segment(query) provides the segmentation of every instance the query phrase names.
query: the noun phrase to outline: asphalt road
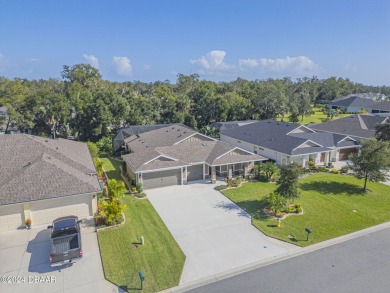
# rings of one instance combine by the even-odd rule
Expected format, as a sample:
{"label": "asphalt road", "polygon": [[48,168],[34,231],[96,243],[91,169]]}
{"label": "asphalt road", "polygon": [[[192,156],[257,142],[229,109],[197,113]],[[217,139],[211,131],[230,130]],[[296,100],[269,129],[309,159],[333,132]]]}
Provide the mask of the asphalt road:
{"label": "asphalt road", "polygon": [[390,228],[382,230],[338,244],[276,263],[223,280],[188,291],[193,293],[236,292],[271,292],[275,293],[284,292],[292,293],[297,292],[336,293],[355,292],[390,292]]}

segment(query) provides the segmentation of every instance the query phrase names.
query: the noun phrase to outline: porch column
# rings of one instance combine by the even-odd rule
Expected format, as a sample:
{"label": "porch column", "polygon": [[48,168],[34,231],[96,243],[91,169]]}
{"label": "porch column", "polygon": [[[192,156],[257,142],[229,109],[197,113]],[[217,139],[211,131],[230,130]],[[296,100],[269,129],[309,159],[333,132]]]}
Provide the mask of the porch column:
{"label": "porch column", "polygon": [[187,178],[188,174],[187,169],[187,165],[185,168],[185,173],[184,171],[185,177],[184,176],[185,184],[187,184]]}
{"label": "porch column", "polygon": [[249,163],[244,163],[243,165],[244,169],[243,167],[244,171],[244,177],[246,177],[248,173],[248,167]]}
{"label": "porch column", "polygon": [[228,175],[227,173],[228,177],[228,178],[232,178],[233,172],[233,165],[229,164],[228,167]]}
{"label": "porch column", "polygon": [[203,164],[203,180],[205,180],[205,164]]}
{"label": "porch column", "polygon": [[143,183],[142,177],[142,173],[138,173],[138,178],[137,183],[140,182],[138,183]]}
{"label": "porch column", "polygon": [[315,165],[319,164],[320,163],[320,159],[321,153],[317,153],[315,157],[315,162],[314,160]]}
{"label": "porch column", "polygon": [[182,167],[181,170],[181,185],[183,185],[184,177],[184,167]]}
{"label": "porch column", "polygon": [[336,153],[335,160],[336,162],[339,161],[340,150],[337,150]]}
{"label": "porch column", "polygon": [[304,157],[302,160],[302,167],[305,167],[306,165],[306,160]]}
{"label": "porch column", "polygon": [[214,184],[216,183],[216,167],[214,166],[212,167],[211,168],[211,183]]}
{"label": "porch column", "polygon": [[330,152],[326,152],[325,154],[325,158],[324,163],[326,166],[328,165],[329,161]]}
{"label": "porch column", "polygon": [[23,215],[24,217],[23,222],[23,224],[26,219],[31,219],[30,210],[30,204],[28,203],[24,203],[23,206],[23,213],[24,211]]}

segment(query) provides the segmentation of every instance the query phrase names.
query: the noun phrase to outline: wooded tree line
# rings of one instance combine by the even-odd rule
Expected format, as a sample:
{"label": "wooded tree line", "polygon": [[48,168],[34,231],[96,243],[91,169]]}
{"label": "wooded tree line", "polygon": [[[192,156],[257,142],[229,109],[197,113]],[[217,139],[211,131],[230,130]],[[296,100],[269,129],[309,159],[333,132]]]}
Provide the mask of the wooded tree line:
{"label": "wooded tree line", "polygon": [[217,82],[201,80],[197,74],[188,75],[178,74],[176,83],[172,84],[168,81],[159,81],[151,83],[139,82],[113,82],[104,80],[98,70],[87,64],[78,64],[73,66],[63,66],[62,80],[54,79],[43,80],[9,79],[0,76],[0,106],[6,106],[8,112],[7,127],[14,126],[21,130],[32,129],[34,134],[45,136],[55,133],[63,137],[73,135],[84,141],[95,141],[126,125],[165,123],[182,123],[199,130],[204,130],[204,127],[213,122],[220,121],[276,118],[279,114],[283,117],[309,115],[312,110],[312,104],[319,100],[332,100],[348,94],[363,92],[377,92],[390,96],[390,87],[376,87],[355,83],[347,79],[333,77],[321,80],[316,77],[307,77],[293,81],[289,78],[248,81],[240,78],[230,82]]}

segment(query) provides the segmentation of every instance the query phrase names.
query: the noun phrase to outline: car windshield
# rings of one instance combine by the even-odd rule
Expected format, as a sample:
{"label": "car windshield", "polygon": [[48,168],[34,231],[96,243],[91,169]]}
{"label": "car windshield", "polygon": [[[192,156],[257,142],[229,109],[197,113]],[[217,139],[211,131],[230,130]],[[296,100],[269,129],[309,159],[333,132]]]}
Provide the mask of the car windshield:
{"label": "car windshield", "polygon": [[65,228],[61,230],[53,231],[52,236],[52,238],[55,238],[69,235],[76,234],[77,232],[76,228],[72,227],[70,228]]}

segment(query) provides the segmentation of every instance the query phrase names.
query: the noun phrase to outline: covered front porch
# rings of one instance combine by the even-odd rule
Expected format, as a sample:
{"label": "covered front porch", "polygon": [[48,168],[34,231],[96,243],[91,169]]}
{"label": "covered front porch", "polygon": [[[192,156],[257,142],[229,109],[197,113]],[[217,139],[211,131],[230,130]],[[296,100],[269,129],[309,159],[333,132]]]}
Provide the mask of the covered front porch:
{"label": "covered front porch", "polygon": [[302,165],[302,167],[306,167],[310,164],[308,163],[313,161],[314,165],[319,166],[323,165],[325,166],[329,164],[327,163],[338,161],[339,157],[338,159],[339,154],[337,151],[331,150],[333,151],[320,152],[295,156],[292,156],[292,161],[298,163]]}
{"label": "covered front porch", "polygon": [[205,163],[201,165],[198,165],[203,172],[202,172],[200,176],[192,177],[189,176],[189,171],[191,167],[183,167],[182,172],[182,185],[192,181],[209,179],[212,184],[215,184],[217,180],[222,180],[228,178],[232,178],[235,176],[241,176],[245,177],[250,174],[254,165],[254,162],[243,162],[241,163],[228,164],[213,166],[211,166]]}

